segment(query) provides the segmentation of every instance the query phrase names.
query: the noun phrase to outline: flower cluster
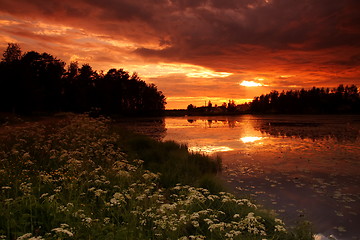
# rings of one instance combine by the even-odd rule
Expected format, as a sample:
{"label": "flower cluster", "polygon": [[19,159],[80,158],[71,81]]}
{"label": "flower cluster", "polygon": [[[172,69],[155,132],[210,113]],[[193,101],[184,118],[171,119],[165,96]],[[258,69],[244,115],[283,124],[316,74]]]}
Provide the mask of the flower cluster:
{"label": "flower cluster", "polygon": [[239,199],[228,193],[212,194],[206,189],[179,184],[171,188],[164,188],[159,185],[160,174],[144,169],[142,160],[130,160],[119,144],[118,135],[110,130],[108,126],[109,120],[105,118],[92,119],[84,115],[71,115],[67,118],[43,125],[36,123],[24,127],[14,128],[10,135],[4,136],[0,145],[0,211],[0,231],[1,239],[86,239],[90,236],[95,239],[216,239],[271,238],[287,234],[283,222],[279,219],[262,217],[264,213],[254,204],[247,199]]}

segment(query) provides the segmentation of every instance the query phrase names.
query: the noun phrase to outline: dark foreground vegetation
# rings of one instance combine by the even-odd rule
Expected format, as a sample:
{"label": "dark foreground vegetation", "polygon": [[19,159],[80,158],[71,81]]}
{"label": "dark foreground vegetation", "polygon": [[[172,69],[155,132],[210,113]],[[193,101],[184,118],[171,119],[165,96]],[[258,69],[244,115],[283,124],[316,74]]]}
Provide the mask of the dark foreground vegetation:
{"label": "dark foreground vegetation", "polygon": [[109,119],[100,117],[96,119],[81,115],[71,115],[67,114],[60,119],[51,119],[47,121],[17,124],[0,128],[0,192],[0,239],[37,239],[165,239],[271,239],[275,240],[298,239],[312,239],[312,233],[306,225],[300,225],[294,229],[288,228],[270,212],[260,208],[247,199],[237,198],[227,192],[219,192],[222,185],[214,180],[214,174],[220,169],[219,161],[199,154],[189,153],[186,147],[172,142],[161,143],[131,134],[111,123]]}
{"label": "dark foreground vegetation", "polygon": [[90,65],[86,64],[79,67],[77,62],[72,62],[66,67],[66,63],[58,59],[47,53],[40,53],[33,51],[27,52],[23,54],[18,44],[10,43],[3,54],[3,58],[0,64],[0,112],[8,112],[25,115],[50,113],[65,111],[78,113],[91,112],[94,114],[141,115],[158,115],[163,113],[166,104],[165,97],[157,88],[154,84],[148,84],[141,80],[139,76],[135,73],[131,75],[122,69],[111,69],[106,73],[94,71]]}

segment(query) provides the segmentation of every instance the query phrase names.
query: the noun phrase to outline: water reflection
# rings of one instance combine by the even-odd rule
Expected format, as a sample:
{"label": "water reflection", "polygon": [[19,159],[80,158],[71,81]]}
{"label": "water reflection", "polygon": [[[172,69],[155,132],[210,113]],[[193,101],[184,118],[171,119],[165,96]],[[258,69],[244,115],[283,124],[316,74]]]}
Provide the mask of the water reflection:
{"label": "water reflection", "polygon": [[[239,194],[248,194],[269,207],[276,210],[283,218],[290,222],[294,222],[298,220],[297,216],[304,216],[314,223],[317,231],[328,236],[332,234],[342,240],[355,239],[360,235],[360,230],[357,225],[360,221],[360,164],[359,160],[360,152],[360,116],[257,116],[245,115],[230,117],[169,117],[159,122],[145,122],[150,133],[159,132],[165,136],[162,140],[174,140],[188,145],[190,150],[211,154],[217,153],[222,158],[223,166],[222,178]],[[146,127],[141,127],[143,133]]]}
{"label": "water reflection", "polygon": [[202,147],[196,146],[191,146],[193,147],[188,147],[189,151],[204,153],[211,154],[219,152],[223,152],[231,151],[235,150],[226,146],[200,146]]}
{"label": "water reflection", "polygon": [[237,124],[239,121],[232,119],[224,118],[226,119],[213,117],[214,118],[207,119],[209,118],[198,118],[200,119],[189,118],[188,117],[187,122],[191,124],[196,124],[200,122],[204,125],[205,128],[212,128],[225,127],[234,128],[238,125]]}
{"label": "water reflection", "polygon": [[[275,116],[257,117],[246,115],[245,116],[231,117],[226,118],[222,117],[214,117],[210,118],[202,117],[187,119],[189,126],[198,127],[201,123],[206,128],[222,128],[226,127],[231,128],[243,128],[252,129],[258,132],[256,135],[260,135],[264,136],[269,135],[276,137],[293,137],[303,139],[319,140],[326,139],[333,139],[337,141],[357,141],[360,136],[360,122],[356,119],[359,117],[347,116],[345,117],[327,116]],[[337,118],[336,122],[333,118]],[[242,136],[243,138],[249,136]]]}
{"label": "water reflection", "polygon": [[277,137],[293,137],[303,139],[319,140],[326,139],[333,139],[337,141],[350,141],[355,142],[359,138],[360,132],[360,128],[359,124],[346,122],[342,124],[330,122],[317,123],[315,122],[301,122],[297,121],[293,122],[287,122],[265,121],[258,121],[253,127],[258,130],[262,133]]}
{"label": "water reflection", "polygon": [[145,135],[160,141],[163,140],[166,135],[165,119],[163,118],[124,118],[120,119],[117,119],[115,123],[130,130],[136,133]]}
{"label": "water reflection", "polygon": [[264,138],[261,137],[243,137],[239,139],[244,143],[250,143],[261,140],[262,139]]}

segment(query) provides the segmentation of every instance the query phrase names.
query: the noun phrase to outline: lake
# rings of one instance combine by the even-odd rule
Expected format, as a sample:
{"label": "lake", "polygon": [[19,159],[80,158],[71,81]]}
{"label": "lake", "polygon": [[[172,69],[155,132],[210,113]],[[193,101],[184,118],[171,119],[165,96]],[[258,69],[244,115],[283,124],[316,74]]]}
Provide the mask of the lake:
{"label": "lake", "polygon": [[189,149],[207,154],[221,156],[223,163],[223,170],[220,176],[231,190],[238,195],[246,195],[268,208],[272,209],[290,225],[300,220],[309,220],[313,223],[315,232],[328,236],[332,235],[339,239],[345,240],[352,239],[360,239],[360,139],[360,116],[310,115],[267,115],[261,116],[244,115],[240,116],[190,117],[168,117],[160,119],[150,119],[124,120],[122,123],[136,131],[160,140],[174,140],[188,145]]}

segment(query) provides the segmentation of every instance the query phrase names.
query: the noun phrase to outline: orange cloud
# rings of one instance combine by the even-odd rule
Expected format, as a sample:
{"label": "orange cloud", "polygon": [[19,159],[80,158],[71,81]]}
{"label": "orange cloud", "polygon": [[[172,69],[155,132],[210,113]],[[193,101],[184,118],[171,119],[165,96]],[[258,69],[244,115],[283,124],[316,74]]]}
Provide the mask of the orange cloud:
{"label": "orange cloud", "polygon": [[[102,1],[88,0],[69,1],[43,0],[0,0],[0,50],[4,50],[9,42],[19,42],[24,51],[32,50],[50,53],[67,62],[74,60],[92,65],[94,69],[105,70],[112,68],[123,68],[128,71],[137,71],[142,78],[158,85],[168,98],[169,106],[172,99],[180,104],[179,98],[183,97],[182,106],[189,102],[192,97],[201,97],[229,99],[248,99],[273,89],[286,89],[317,86],[334,87],[339,84],[360,84],[360,23],[358,16],[360,5],[359,0],[335,1],[322,0],[312,1],[282,0],[255,1],[251,0],[203,0],[197,1],[179,0],[106,0]],[[255,88],[247,88],[238,84],[244,81],[252,81],[262,85]]]}

